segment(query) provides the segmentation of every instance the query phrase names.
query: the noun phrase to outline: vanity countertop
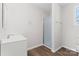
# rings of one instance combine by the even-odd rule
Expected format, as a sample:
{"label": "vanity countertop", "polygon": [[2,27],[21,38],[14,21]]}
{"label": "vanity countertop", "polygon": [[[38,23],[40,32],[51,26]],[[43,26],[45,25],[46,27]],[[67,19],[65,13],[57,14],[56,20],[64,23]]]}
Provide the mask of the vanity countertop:
{"label": "vanity countertop", "polygon": [[26,40],[28,39],[23,36],[19,35],[16,36],[12,36],[9,38],[3,39],[1,40],[1,44],[10,43],[20,41]]}

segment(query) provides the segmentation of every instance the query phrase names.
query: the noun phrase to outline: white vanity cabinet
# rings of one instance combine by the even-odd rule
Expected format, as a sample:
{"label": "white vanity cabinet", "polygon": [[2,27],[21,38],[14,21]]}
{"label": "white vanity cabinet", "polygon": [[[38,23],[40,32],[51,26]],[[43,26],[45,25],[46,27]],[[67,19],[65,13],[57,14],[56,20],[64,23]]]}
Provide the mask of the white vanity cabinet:
{"label": "white vanity cabinet", "polygon": [[[25,25],[26,15],[26,11],[25,13],[26,9],[25,10],[26,6],[25,4],[10,3],[3,3],[2,5],[2,9],[1,9],[3,13],[2,12],[3,17],[2,19],[0,18],[0,26],[2,26],[3,24],[3,27],[0,27],[1,28],[2,28],[3,32],[2,30],[3,36],[2,34],[3,37],[1,41],[1,56],[27,56],[27,51],[26,46],[27,44],[26,39],[22,39],[19,35],[20,38],[17,38],[16,34],[19,33],[17,34],[21,34],[25,33],[25,29],[24,31],[25,27],[28,27]],[[11,39],[12,38],[8,39],[6,35],[10,34],[14,34],[15,33],[16,38],[14,37]],[[2,16],[0,16],[1,18]],[[2,25],[1,24],[2,21]],[[1,12],[0,14],[1,15]]]}
{"label": "white vanity cabinet", "polygon": [[27,56],[26,41],[27,40],[23,40],[14,42],[9,43],[11,42],[7,43],[1,44],[1,56]]}

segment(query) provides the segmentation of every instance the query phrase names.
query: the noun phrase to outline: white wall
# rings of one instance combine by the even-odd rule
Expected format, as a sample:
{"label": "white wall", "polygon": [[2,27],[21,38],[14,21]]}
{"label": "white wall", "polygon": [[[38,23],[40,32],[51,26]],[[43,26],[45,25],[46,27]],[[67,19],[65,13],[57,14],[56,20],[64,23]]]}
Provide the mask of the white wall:
{"label": "white wall", "polygon": [[57,51],[60,47],[61,49],[61,47],[62,43],[61,45],[62,41],[62,36],[61,38],[62,33],[61,28],[62,30],[61,23],[61,7],[57,4],[52,4],[52,31],[53,29],[52,34],[52,47],[54,51]]}
{"label": "white wall", "polygon": [[1,41],[1,37],[2,33],[1,35],[2,31],[2,4],[0,2],[0,39]]}
{"label": "white wall", "polygon": [[78,26],[74,24],[75,16],[75,7],[78,6],[79,6],[79,4],[68,4],[64,6],[60,6],[57,4],[52,4],[52,31],[53,29],[52,34],[52,49],[55,51],[62,47],[63,47],[76,51],[76,49],[79,49],[79,24]]}
{"label": "white wall", "polygon": [[42,41],[43,39],[43,25],[42,20],[43,22],[43,16],[47,15],[40,10],[34,7],[30,4],[28,4],[22,3],[24,4],[20,3],[22,4],[18,3],[20,4],[9,3],[8,5],[8,3],[3,5],[6,5],[4,6],[5,12],[4,10],[5,14],[5,17],[4,15],[5,19],[5,27],[4,25],[5,28],[4,29],[6,32],[7,33],[13,34],[12,33],[22,34],[28,38],[28,48],[29,48],[40,45],[44,42]]}
{"label": "white wall", "polygon": [[63,46],[73,50],[77,50],[76,49],[79,45],[79,26],[74,25],[75,13],[75,7],[79,5],[79,4],[68,4],[68,5],[64,7],[62,12],[63,14],[62,13],[63,19]]}
{"label": "white wall", "polygon": [[1,42],[2,30],[2,4],[0,2],[0,56],[1,54]]}
{"label": "white wall", "polygon": [[[29,48],[40,45],[41,43],[42,45],[43,33],[43,26],[42,22],[43,20],[43,16],[45,17],[47,14],[41,11],[40,9],[36,8],[30,4],[5,4],[5,12],[4,10],[5,14],[4,16],[5,18],[5,24],[4,28],[5,26],[4,30],[6,30],[6,33],[19,33],[25,35],[28,39],[28,45],[29,43],[28,48]],[[55,50],[59,49],[62,45],[65,47],[75,50],[76,50],[76,49],[79,44],[79,39],[78,41],[79,37],[79,30],[78,26],[75,26],[74,23],[74,10],[75,8],[74,7],[79,5],[77,4],[69,4],[66,6],[65,6],[61,9],[59,5],[57,4],[52,4],[52,49]],[[61,18],[63,20],[61,21]],[[64,23],[60,23],[62,22],[63,22]],[[1,19],[0,21],[1,23]],[[62,34],[62,38],[61,36]],[[62,15],[62,18],[61,17]]]}

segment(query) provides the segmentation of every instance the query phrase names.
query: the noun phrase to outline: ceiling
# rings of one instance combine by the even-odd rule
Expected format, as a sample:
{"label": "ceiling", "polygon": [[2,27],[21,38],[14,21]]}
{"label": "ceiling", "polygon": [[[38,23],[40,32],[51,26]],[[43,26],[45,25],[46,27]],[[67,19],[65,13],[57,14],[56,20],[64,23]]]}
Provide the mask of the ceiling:
{"label": "ceiling", "polygon": [[71,3],[57,3],[62,7],[64,7],[70,4]]}
{"label": "ceiling", "polygon": [[47,13],[50,13],[52,8],[51,6],[53,5],[50,3],[34,3],[31,5],[33,5]]}
{"label": "ceiling", "polygon": [[[32,3],[32,5],[36,7],[49,14],[51,13],[52,7],[52,3]],[[68,5],[70,3],[59,3],[58,2],[59,6],[64,7]]]}

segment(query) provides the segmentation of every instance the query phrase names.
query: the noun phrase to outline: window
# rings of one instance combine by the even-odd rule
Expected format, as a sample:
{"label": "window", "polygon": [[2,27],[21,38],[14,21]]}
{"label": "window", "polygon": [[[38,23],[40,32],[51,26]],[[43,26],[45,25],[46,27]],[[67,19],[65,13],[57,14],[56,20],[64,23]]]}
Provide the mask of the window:
{"label": "window", "polygon": [[79,24],[79,7],[76,7],[76,18],[75,21],[76,19],[76,24]]}

